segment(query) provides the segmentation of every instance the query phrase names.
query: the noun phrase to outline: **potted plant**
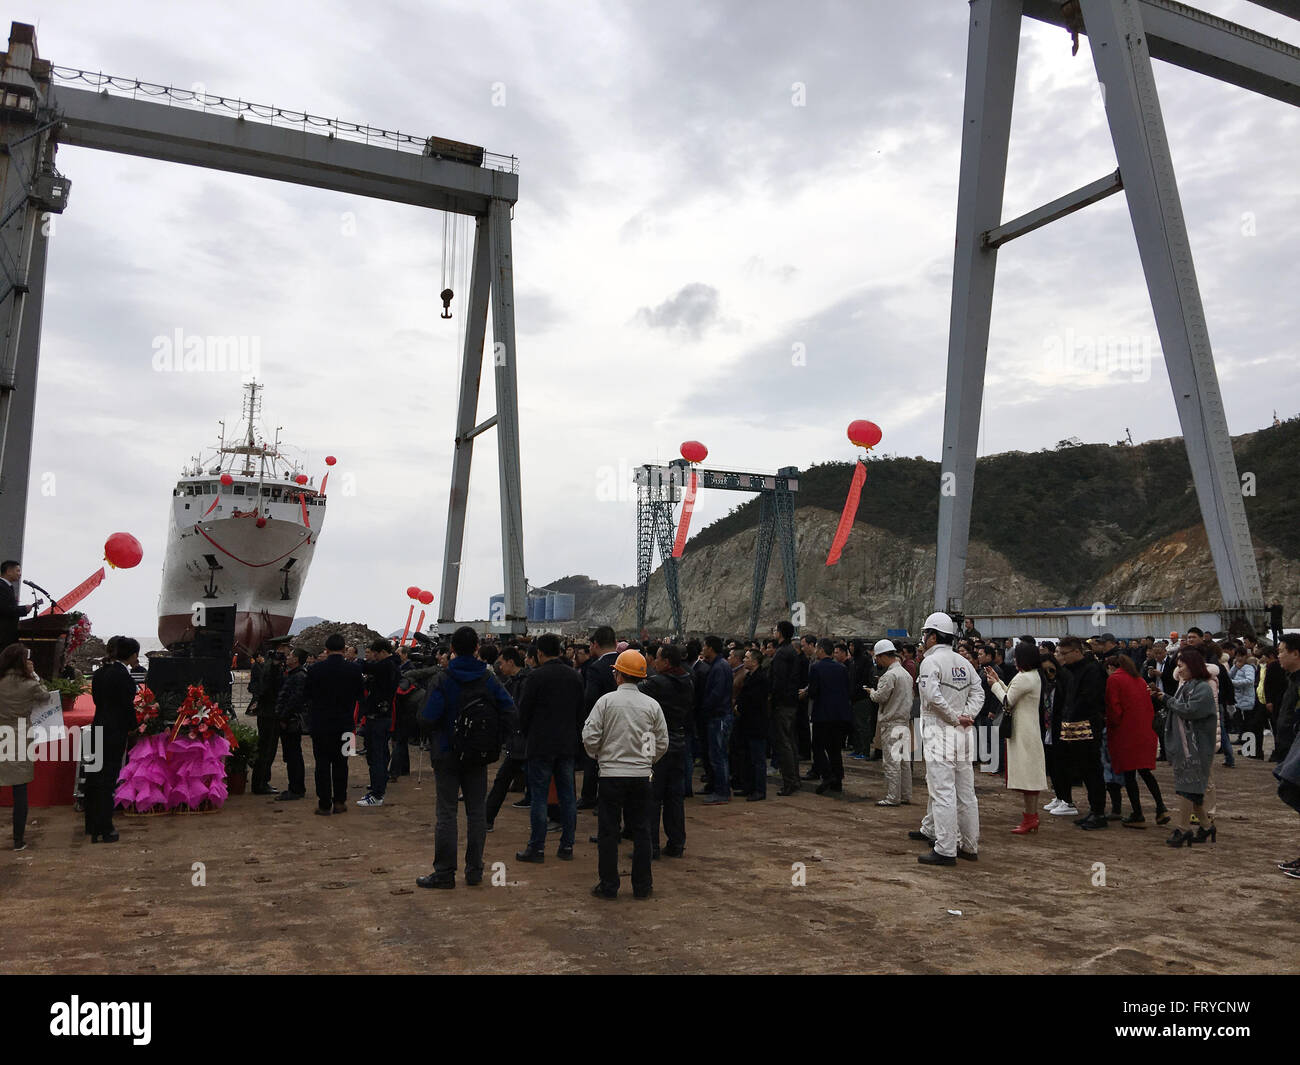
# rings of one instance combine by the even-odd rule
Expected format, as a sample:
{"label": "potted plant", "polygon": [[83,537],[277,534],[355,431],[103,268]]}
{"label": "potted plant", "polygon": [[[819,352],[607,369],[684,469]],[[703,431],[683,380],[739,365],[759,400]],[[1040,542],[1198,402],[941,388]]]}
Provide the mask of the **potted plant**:
{"label": "potted plant", "polygon": [[256,729],[233,718],[230,725],[237,741],[226,759],[227,783],[228,793],[232,795],[245,793],[248,772],[250,766],[256,759],[259,737]]}
{"label": "potted plant", "polygon": [[50,691],[57,691],[60,696],[63,712],[68,712],[73,709],[77,697],[88,690],[88,686],[79,674],[71,679],[60,677],[49,682],[48,687]]}

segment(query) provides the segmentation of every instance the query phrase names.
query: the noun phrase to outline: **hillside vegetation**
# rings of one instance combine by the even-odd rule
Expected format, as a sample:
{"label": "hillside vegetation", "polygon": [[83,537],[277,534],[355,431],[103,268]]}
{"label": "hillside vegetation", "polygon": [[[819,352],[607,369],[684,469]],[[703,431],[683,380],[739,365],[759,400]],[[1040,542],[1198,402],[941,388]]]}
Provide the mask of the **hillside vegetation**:
{"label": "hillside vegetation", "polygon": [[[1119,561],[1168,535],[1202,522],[1186,453],[1181,437],[1130,446],[1064,444],[1035,453],[1013,452],[986,457],[977,462],[970,537],[1013,559],[1020,573],[1058,588],[1084,589]],[[1254,474],[1253,493],[1244,496],[1253,537],[1291,558],[1300,558],[1300,530],[1296,500],[1300,498],[1300,417],[1233,440],[1240,474]],[[916,545],[934,544],[938,520],[940,464],[916,458],[871,457],[856,522],[872,525]],[[851,463],[835,462],[813,466],[801,473],[797,506],[840,512],[852,473]],[[692,550],[718,544],[758,524],[757,496],[703,529],[691,540]]]}

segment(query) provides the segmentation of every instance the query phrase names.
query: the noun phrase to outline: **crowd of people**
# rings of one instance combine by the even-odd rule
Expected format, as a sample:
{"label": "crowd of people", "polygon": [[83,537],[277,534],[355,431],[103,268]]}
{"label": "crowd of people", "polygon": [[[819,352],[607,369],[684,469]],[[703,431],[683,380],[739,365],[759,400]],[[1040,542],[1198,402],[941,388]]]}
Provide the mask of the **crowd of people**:
{"label": "crowd of people", "polygon": [[[1217,842],[1216,753],[1230,769],[1238,756],[1263,759],[1269,733],[1280,799],[1300,813],[1300,745],[1295,744],[1300,634],[1282,634],[1275,644],[1247,637],[1214,639],[1197,629],[1165,639],[983,639],[969,618],[960,628],[946,613],[927,617],[918,642],[801,636],[783,619],[766,639],[620,640],[608,625],[577,641],[553,634],[486,640],[466,625],[443,644],[399,646],[378,638],[361,651],[333,633],[318,656],[300,648],[254,661],[249,690],[260,737],[251,790],[288,802],[308,795],[303,737],[312,743],[317,816],[345,814],[350,757],[364,756],[369,777],[359,808],[383,807],[389,787],[411,773],[412,749],[431,758],[437,788],[433,870],[416,881],[425,888],[454,888],[459,868],[459,808],[465,809],[464,881],[481,883],[485,840],[510,792],[523,790],[514,806],[529,809],[529,838],[516,860],[544,864],[548,834],[559,833],[555,858],[573,860],[579,810],[597,812],[598,898],[616,898],[619,891],[618,847],[632,840],[631,888],[639,899],[652,893],[652,862],[686,852],[686,799],[705,807],[768,800],[770,777],[784,798],[811,784],[822,797],[843,793],[845,758],[882,762],[883,807],[910,805],[917,762],[925,762],[926,813],[910,837],[928,845],[917,861],[932,867],[977,860],[981,834],[974,773],[999,772],[1023,801],[1022,819],[1008,830],[1022,837],[1038,831],[1041,816],[1070,817],[1082,831],[1171,825],[1170,847]],[[93,683],[97,725],[111,731],[108,765],[86,784],[86,830],[94,842],[114,842],[111,791],[131,723],[139,643],[116,637]],[[16,643],[0,654],[0,723],[34,704],[34,680],[26,650]],[[1171,765],[1175,794],[1169,801],[1153,773],[1160,759]],[[269,780],[277,753],[284,758],[288,786],[278,793]],[[20,784],[14,766],[0,766],[0,782]],[[1299,859],[1279,864],[1284,873],[1300,880]],[[16,801],[15,846],[23,846]]]}
{"label": "crowd of people", "polygon": [[[418,882],[433,889],[456,886],[459,804],[466,813],[465,881],[481,881],[485,838],[511,790],[524,789],[515,806],[530,810],[530,838],[517,860],[543,864],[548,833],[559,832],[557,859],[572,860],[578,810],[598,812],[599,897],[616,897],[618,842],[633,841],[632,890],[641,898],[652,890],[651,862],[685,853],[685,799],[704,806],[768,800],[768,778],[780,779],[779,798],[813,785],[818,796],[843,792],[845,758],[881,761],[885,790],[878,806],[911,805],[916,764],[924,760],[927,810],[912,838],[929,845],[919,862],[939,866],[978,858],[980,831],[974,772],[996,770],[1023,800],[1022,819],[1008,830],[1023,837],[1038,831],[1041,816],[1070,817],[1082,831],[1173,825],[1167,844],[1178,847],[1217,842],[1215,752],[1230,769],[1238,756],[1265,758],[1264,734],[1272,734],[1280,797],[1300,812],[1300,747],[1291,759],[1300,666],[1300,635],[1284,634],[1276,645],[1251,638],[1215,640],[1198,629],[1166,639],[1118,640],[1108,632],[1087,640],[983,639],[969,618],[960,629],[946,613],[927,618],[918,642],[797,636],[790,622],[780,621],[766,640],[621,640],[605,625],[582,642],[547,635],[490,642],[465,626],[447,644],[397,650],[379,639],[360,656],[335,637],[312,670],[304,651],[281,682],[270,668],[254,678],[255,703],[268,709],[267,731],[311,732],[316,750],[317,814],[346,812],[346,737],[362,736],[371,780],[360,807],[382,806],[386,787],[409,772],[411,745],[429,750],[438,783],[434,870]],[[291,742],[284,746],[291,787],[281,800],[305,795],[300,749]],[[254,790],[268,792],[274,741],[261,749]],[[1172,768],[1175,794],[1168,802],[1153,772],[1162,759]],[[1300,862],[1288,862],[1282,871],[1300,879]]]}

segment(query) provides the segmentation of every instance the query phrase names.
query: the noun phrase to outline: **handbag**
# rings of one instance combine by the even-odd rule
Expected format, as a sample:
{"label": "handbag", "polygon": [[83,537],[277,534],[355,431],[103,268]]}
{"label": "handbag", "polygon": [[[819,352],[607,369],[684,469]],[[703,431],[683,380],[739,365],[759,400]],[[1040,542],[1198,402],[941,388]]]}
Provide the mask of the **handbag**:
{"label": "handbag", "polygon": [[1013,735],[1014,715],[1004,695],[1002,702],[1002,711],[998,723],[998,736],[1003,743],[1011,741]]}

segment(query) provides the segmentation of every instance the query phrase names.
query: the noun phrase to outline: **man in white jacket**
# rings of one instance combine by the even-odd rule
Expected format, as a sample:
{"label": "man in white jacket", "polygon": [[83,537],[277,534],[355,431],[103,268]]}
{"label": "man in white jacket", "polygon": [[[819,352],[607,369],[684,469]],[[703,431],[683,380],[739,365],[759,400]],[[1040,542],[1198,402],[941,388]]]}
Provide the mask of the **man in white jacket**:
{"label": "man in white jacket", "polygon": [[975,756],[974,717],[984,698],[972,664],[953,650],[955,628],[949,615],[936,611],[923,624],[922,641],[925,650],[918,677],[929,802],[920,831],[909,832],[910,838],[931,842],[933,850],[917,858],[920,865],[955,866],[958,857],[973,861],[977,858],[979,827],[972,761]]}
{"label": "man in white jacket", "polygon": [[874,645],[873,652],[877,665],[882,671],[875,688],[865,689],[868,696],[879,706],[877,726],[887,794],[877,806],[896,806],[910,803],[912,792],[912,763],[913,757],[911,733],[912,679],[900,663],[895,645],[890,640],[881,640]]}
{"label": "man in white jacket", "polygon": [[613,665],[616,690],[600,697],[593,706],[582,731],[583,747],[599,766],[598,829],[598,863],[600,879],[591,892],[601,899],[616,899],[621,882],[618,870],[618,850],[622,823],[633,833],[634,848],[631,876],[635,898],[649,898],[652,888],[650,824],[649,819],[652,802],[651,768],[668,750],[669,740],[666,720],[658,702],[637,690],[637,682],[646,678],[645,657],[634,649],[621,652]]}

